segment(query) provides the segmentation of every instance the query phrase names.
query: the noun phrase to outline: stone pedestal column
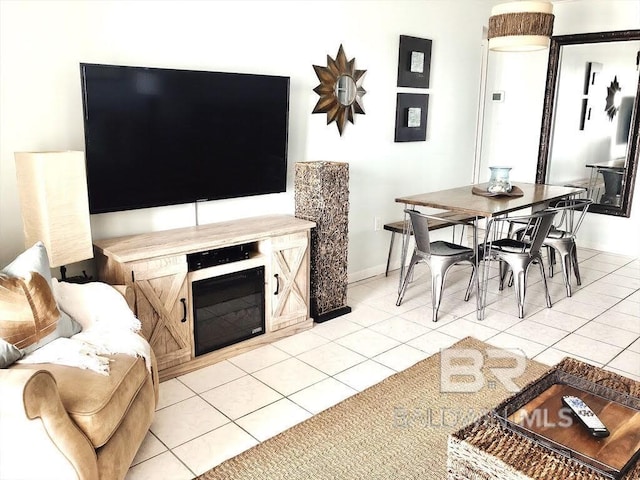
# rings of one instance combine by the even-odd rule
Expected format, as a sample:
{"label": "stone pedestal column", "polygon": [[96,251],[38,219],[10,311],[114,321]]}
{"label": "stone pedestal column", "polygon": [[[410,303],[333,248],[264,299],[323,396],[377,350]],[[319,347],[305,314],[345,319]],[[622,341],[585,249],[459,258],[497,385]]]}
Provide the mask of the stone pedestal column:
{"label": "stone pedestal column", "polygon": [[311,276],[310,283],[311,315],[316,322],[323,322],[344,314],[350,312],[351,308],[346,305],[347,299],[348,211],[349,206],[348,175],[348,163],[338,162],[314,161],[295,163],[295,213],[296,217],[316,222],[316,227],[311,232]]}

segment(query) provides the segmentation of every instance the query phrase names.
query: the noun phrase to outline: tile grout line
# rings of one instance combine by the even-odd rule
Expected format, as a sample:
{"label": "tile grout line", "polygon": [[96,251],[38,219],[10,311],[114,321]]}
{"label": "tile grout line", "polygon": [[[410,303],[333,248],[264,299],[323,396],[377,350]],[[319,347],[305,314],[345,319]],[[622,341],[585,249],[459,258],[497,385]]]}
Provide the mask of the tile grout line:
{"label": "tile grout line", "polygon": [[[393,374],[403,370],[398,370],[382,363],[375,358],[401,346],[405,345],[429,356],[432,354],[408,344],[410,342],[424,335],[428,335],[436,332],[441,335],[445,335],[451,338],[453,342],[460,340],[440,329],[461,319],[472,321],[465,317],[469,315],[462,315],[432,328],[402,316],[405,312],[400,312],[389,317],[381,319],[369,325],[363,325],[357,322],[348,320],[359,328],[352,332],[333,338],[329,338],[325,337],[321,334],[316,334],[326,340],[325,344],[315,346],[307,350],[306,349],[294,355],[281,348],[274,345],[277,349],[287,354],[289,358],[283,359],[265,367],[259,369],[254,372],[248,372],[232,362],[230,363],[245,373],[242,376],[228,381],[216,386],[201,393],[196,392],[177,378],[181,385],[187,387],[188,391],[192,393],[188,398],[195,396],[199,397],[221,414],[228,420],[225,424],[210,431],[202,434],[188,441],[191,441],[226,425],[233,424],[239,428],[259,444],[263,443],[235,422],[235,421],[285,398],[313,417],[315,414],[293,400],[289,397],[330,378],[354,390],[358,393],[362,390],[356,389],[334,377],[336,375],[362,364],[369,360],[388,369],[393,370]],[[281,398],[244,415],[235,420],[231,420],[229,417],[206,400],[201,395],[216,388],[226,385],[234,381],[248,376],[282,395]],[[295,358],[306,365],[319,371],[326,377],[288,395],[283,395],[271,386],[252,375],[264,369],[282,362],[291,358]],[[299,358],[299,356],[305,353],[330,344],[336,345],[363,356],[365,359],[337,373],[330,375],[319,369],[313,365]],[[632,341],[624,347],[621,347],[576,333],[580,329],[593,322],[603,325],[612,325],[602,322],[598,322],[597,319],[610,312],[623,314],[632,318],[640,318],[621,312],[617,312],[612,309],[622,302],[628,300],[632,295],[637,295],[640,289],[636,288],[633,292],[622,298],[619,298],[617,302],[605,308],[601,313],[590,319],[586,319],[582,317],[559,311],[562,314],[571,316],[584,321],[580,326],[569,331],[558,329],[566,334],[551,344],[541,343],[544,349],[531,358],[536,358],[552,348],[570,356],[575,355],[554,347],[561,341],[572,335],[576,335],[583,338],[603,343],[619,349],[621,350],[603,365],[608,366],[617,358],[625,352],[629,351],[630,346],[637,341],[640,336],[634,331],[623,329],[636,335],[636,339]],[[362,332],[365,329],[395,341],[398,344],[379,352],[372,356],[367,354],[366,355],[336,341],[347,336],[358,332]],[[429,330],[421,334],[402,341],[376,330],[370,327],[393,318],[398,318],[422,326]],[[506,333],[520,339],[532,341],[528,339],[507,331],[525,321],[529,321],[544,326],[552,328],[557,328],[530,318],[540,312],[545,310],[544,307],[523,319],[519,319],[516,323],[506,325],[504,328],[496,328],[492,326],[486,327],[496,331],[496,333],[484,340],[487,341],[503,333]],[[594,280],[587,283],[583,282],[582,288],[579,291],[588,286],[600,282],[610,285],[614,288],[620,286],[601,281],[606,277],[615,273],[622,268],[627,268],[636,263],[639,259],[632,259],[622,265],[617,265],[615,270],[608,272]],[[375,285],[377,275],[367,280],[368,288],[373,292],[377,291],[381,292],[377,299],[390,295],[388,287],[384,287],[385,283],[379,281],[380,285]],[[192,475],[193,471],[173,451],[152,432],[150,432],[166,450],[135,465],[140,465],[153,458],[154,458],[168,450]],[[369,308],[377,309],[383,312],[385,311],[374,305],[367,304],[375,299],[368,295],[366,299],[353,300],[354,305],[365,305]],[[595,259],[600,255],[606,255],[608,254],[594,251],[593,255],[584,260]],[[518,318],[508,313],[495,310],[509,317]],[[609,367],[615,370],[624,372],[624,370],[616,367]],[[365,285],[364,281],[359,281],[354,285]],[[556,304],[570,297],[565,297],[554,303]],[[424,307],[426,305],[420,305],[409,311]],[[179,401],[164,407],[162,409],[180,402]],[[576,301],[584,305],[590,305],[582,303],[579,299]],[[592,362],[594,360],[582,357]],[[629,375],[636,375],[629,371]],[[460,282],[458,278],[454,283]],[[506,297],[496,299],[499,301]],[[598,293],[602,296],[607,294]],[[189,442],[185,442],[180,445],[183,445]]]}

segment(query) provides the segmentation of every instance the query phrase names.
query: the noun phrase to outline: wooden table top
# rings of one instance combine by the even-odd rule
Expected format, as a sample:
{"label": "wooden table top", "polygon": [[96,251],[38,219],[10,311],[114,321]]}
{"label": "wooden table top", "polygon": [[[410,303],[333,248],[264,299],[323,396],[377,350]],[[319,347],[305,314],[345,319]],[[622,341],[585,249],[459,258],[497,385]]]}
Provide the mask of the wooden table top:
{"label": "wooden table top", "polygon": [[[582,192],[584,189],[579,188],[514,182],[525,194],[520,197],[501,196],[488,197],[472,194],[472,185],[403,197],[395,198],[396,202],[411,205],[436,208],[455,211],[481,217],[493,217],[541,204],[557,199]],[[476,185],[476,187],[486,190],[488,183]]]}
{"label": "wooden table top", "polygon": [[585,165],[586,167],[608,169],[621,170],[625,169],[626,161],[623,157],[623,159],[617,159],[608,161],[598,162],[593,162]]}

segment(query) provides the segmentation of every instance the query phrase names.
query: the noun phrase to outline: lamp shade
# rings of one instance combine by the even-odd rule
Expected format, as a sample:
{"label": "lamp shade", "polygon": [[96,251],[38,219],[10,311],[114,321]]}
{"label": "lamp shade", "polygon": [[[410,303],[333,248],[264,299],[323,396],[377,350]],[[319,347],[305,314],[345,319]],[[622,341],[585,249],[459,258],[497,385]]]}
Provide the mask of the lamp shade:
{"label": "lamp shade", "polygon": [[489,21],[488,36],[490,50],[499,51],[529,51],[547,48],[552,34],[554,18],[552,4],[546,1],[531,1],[523,0],[498,5],[493,7]]}
{"label": "lamp shade", "polygon": [[67,151],[63,152],[15,152],[16,174],[22,212],[26,247],[30,246],[41,240],[47,249],[51,268],[88,259],[93,257],[84,156],[84,152]]}

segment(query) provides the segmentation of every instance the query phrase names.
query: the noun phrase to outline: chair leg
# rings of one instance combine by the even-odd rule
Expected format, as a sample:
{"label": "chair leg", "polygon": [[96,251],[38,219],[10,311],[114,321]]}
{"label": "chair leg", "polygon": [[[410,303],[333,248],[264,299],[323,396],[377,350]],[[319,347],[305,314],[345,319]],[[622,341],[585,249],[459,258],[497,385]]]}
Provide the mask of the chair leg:
{"label": "chair leg", "polygon": [[577,281],[577,285],[581,285],[581,280],[579,268],[578,264],[577,251],[575,244],[574,243],[572,250],[571,248],[571,258],[572,260],[574,273]]}
{"label": "chair leg", "polygon": [[571,252],[562,252],[561,256],[563,276],[566,288],[567,297],[571,297],[572,292],[571,291]]}
{"label": "chair leg", "polygon": [[442,295],[442,291],[445,277],[446,273],[440,271],[434,268],[432,270],[432,298],[433,316],[432,318],[433,322],[437,322],[437,315],[441,301]]}
{"label": "chair leg", "polygon": [[552,278],[554,273],[554,264],[556,263],[555,258],[555,251],[553,247],[547,246],[548,257],[549,261],[549,278]]}
{"label": "chair leg", "polygon": [[[563,240],[561,241],[555,242],[550,245],[550,251],[559,256],[562,269],[563,278],[565,285],[567,297],[571,297],[572,293],[571,284],[573,260],[573,252],[575,248],[575,243]],[[579,276],[579,272],[575,275]]]}
{"label": "chair leg", "polygon": [[402,286],[397,299],[396,306],[400,306],[402,301],[408,284],[415,265],[420,259],[414,254],[412,257],[410,264],[403,281]]}
{"label": "chair leg", "polygon": [[518,305],[518,314],[519,318],[524,318],[524,305],[526,294],[526,270],[519,268],[515,269],[512,267],[513,274],[514,288]]}
{"label": "chair leg", "polygon": [[544,287],[545,288],[546,302],[548,308],[551,308],[552,306],[551,298],[549,293],[548,286],[543,263],[541,256],[540,258],[539,256],[538,261],[540,268],[542,278]]}
{"label": "chair leg", "polygon": [[390,263],[391,256],[394,243],[395,232],[391,232],[391,236],[389,249],[385,273],[385,277],[389,275],[388,274]]}
{"label": "chair leg", "polygon": [[464,299],[466,301],[468,301],[473,287],[475,278],[477,274],[476,267],[475,263],[472,262],[472,272]]}
{"label": "chair leg", "polygon": [[513,285],[513,272],[510,272],[509,280],[507,285],[509,286],[507,287],[512,287]]}
{"label": "chair leg", "polygon": [[[504,288],[504,282],[509,271],[509,269],[507,263],[503,261],[499,261],[499,289],[501,292]],[[509,286],[511,282],[512,281],[509,281]]]}

